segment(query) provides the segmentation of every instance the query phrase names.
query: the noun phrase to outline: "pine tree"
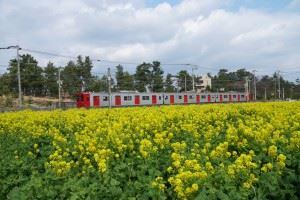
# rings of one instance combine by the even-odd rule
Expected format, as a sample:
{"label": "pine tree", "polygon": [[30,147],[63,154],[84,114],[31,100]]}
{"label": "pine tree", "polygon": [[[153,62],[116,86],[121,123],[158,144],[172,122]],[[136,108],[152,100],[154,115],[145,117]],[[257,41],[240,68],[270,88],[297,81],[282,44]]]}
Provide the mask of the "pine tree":
{"label": "pine tree", "polygon": [[58,82],[57,84],[58,78],[58,68],[55,67],[53,63],[49,62],[45,68],[44,71],[44,82],[45,94],[48,95],[53,96],[57,96],[58,94]]}
{"label": "pine tree", "polygon": [[[36,59],[29,54],[25,54],[20,56],[20,67],[21,81],[22,91],[24,95],[42,95],[44,91],[43,86],[43,75],[42,77],[43,70],[42,68],[38,66],[38,63]],[[9,86],[11,89],[12,93],[17,93],[18,91],[17,68],[17,61],[16,59],[12,59],[8,68],[9,82]]]}
{"label": "pine tree", "polygon": [[144,63],[142,64],[137,66],[135,76],[135,89],[140,92],[144,92],[146,91],[146,87],[151,86],[151,64],[149,63]]}
{"label": "pine tree", "polygon": [[153,92],[163,92],[164,88],[163,81],[163,73],[164,73],[160,65],[160,62],[156,61],[155,60],[152,64],[151,75],[151,87]]}
{"label": "pine tree", "polygon": [[166,77],[165,86],[165,91],[168,92],[175,92],[175,87],[173,85],[172,74],[168,73]]}
{"label": "pine tree", "polygon": [[130,75],[130,73],[126,71],[124,73],[123,66],[119,65],[117,66],[116,67],[116,78],[117,82],[116,89],[119,90],[134,90],[134,79],[133,75]]}
{"label": "pine tree", "polygon": [[80,79],[80,73],[76,65],[73,61],[69,61],[67,65],[62,72],[63,88],[64,91],[68,93],[68,95],[72,96],[77,93],[81,91],[82,82]]}
{"label": "pine tree", "polygon": [[181,70],[178,74],[177,77],[178,75],[178,87],[179,87],[181,92],[185,91],[189,91],[192,90],[192,78],[190,74],[185,70]]}
{"label": "pine tree", "polygon": [[123,66],[121,65],[117,65],[116,68],[116,75],[115,75],[117,83],[116,84],[117,89],[122,90],[123,90],[122,84],[124,81],[124,77]]}

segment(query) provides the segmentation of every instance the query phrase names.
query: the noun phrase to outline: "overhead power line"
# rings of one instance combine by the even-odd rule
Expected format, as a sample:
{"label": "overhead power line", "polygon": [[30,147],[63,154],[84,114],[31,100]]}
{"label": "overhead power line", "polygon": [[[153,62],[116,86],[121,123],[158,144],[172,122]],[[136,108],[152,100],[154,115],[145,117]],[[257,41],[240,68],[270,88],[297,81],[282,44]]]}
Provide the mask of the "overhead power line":
{"label": "overhead power line", "polygon": [[[35,53],[40,54],[46,55],[54,57],[59,57],[73,59],[77,59],[77,56],[74,56],[56,53],[51,52],[47,51],[34,50],[32,49],[23,48],[19,50],[21,50],[27,52]],[[107,63],[125,65],[139,65],[145,63],[152,63],[150,62],[146,62],[144,61],[140,62],[122,61],[102,59],[92,58],[89,60],[96,62]],[[165,62],[167,63],[161,62],[160,63],[161,65],[174,66],[187,66],[196,67],[197,69],[201,69],[213,71],[218,71],[223,67],[218,68],[202,66],[197,64],[185,63],[171,63]]]}
{"label": "overhead power line", "polygon": [[[75,56],[66,55],[44,51],[29,49],[24,48],[24,49],[21,50],[23,51],[40,54],[57,57],[60,57],[73,59],[77,59],[77,57]],[[150,62],[144,62],[146,61],[140,62],[135,62],[121,61],[102,59],[98,59],[92,58],[89,60],[93,61],[105,63],[119,64],[130,65],[139,65],[145,63],[152,63]],[[196,64],[186,63],[171,63],[165,62],[167,63],[161,62],[160,63],[161,65],[176,66],[189,66],[213,71],[218,69],[216,69],[208,67],[204,67]]]}
{"label": "overhead power line", "polygon": [[77,59],[77,57],[66,55],[65,55],[54,53],[43,51],[28,49],[22,49],[22,51],[24,51],[34,53],[47,55],[57,57],[61,57],[73,59]]}

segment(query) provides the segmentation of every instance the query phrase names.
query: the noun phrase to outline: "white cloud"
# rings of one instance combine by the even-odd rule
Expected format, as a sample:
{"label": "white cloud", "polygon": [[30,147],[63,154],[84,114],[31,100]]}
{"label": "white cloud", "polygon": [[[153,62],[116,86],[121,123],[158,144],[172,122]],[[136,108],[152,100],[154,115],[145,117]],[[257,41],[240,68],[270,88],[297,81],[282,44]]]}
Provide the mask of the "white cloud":
{"label": "white cloud", "polygon": [[288,8],[293,10],[296,9],[294,10],[299,10],[300,8],[300,0],[295,0],[291,1],[291,2],[288,6]]}
{"label": "white cloud", "polygon": [[[0,29],[1,39],[0,46],[10,45],[18,43],[24,47],[33,49],[44,50],[64,54],[82,54],[101,59],[128,61],[146,61],[159,60],[170,63],[192,63],[215,68],[224,67],[233,68],[243,66],[271,69],[275,66],[280,69],[289,66],[299,66],[300,36],[300,13],[284,10],[273,13],[244,8],[237,11],[226,10],[226,6],[231,0],[185,0],[178,4],[173,6],[168,3],[162,3],[152,8],[146,7],[142,1],[134,0],[129,1],[87,0],[73,0],[63,1],[55,0],[33,1],[1,0],[0,5]],[[9,58],[0,53],[0,64],[7,62]],[[53,57],[37,56],[39,60],[45,62],[49,59],[54,60]],[[296,0],[288,6],[296,6],[300,0]],[[63,59],[57,59],[58,64],[63,65]],[[128,66],[131,71],[136,66]],[[165,71],[173,70],[168,67]]]}

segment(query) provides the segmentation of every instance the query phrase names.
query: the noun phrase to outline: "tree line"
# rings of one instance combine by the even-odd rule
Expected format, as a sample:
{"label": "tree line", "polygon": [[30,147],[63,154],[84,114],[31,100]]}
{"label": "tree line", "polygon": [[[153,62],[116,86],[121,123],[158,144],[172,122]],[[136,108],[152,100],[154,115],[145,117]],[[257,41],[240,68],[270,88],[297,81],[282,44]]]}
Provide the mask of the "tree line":
{"label": "tree line", "polygon": [[[93,63],[89,57],[78,56],[76,61],[70,60],[65,67],[59,67],[50,62],[44,67],[40,66],[35,58],[29,54],[20,55],[20,70],[23,95],[30,96],[47,96],[58,97],[58,76],[60,70],[60,77],[62,81],[62,88],[63,96],[73,97],[77,93],[83,91],[108,92],[108,77],[106,73],[101,76],[98,76],[92,73]],[[193,88],[193,76],[186,70],[182,70],[175,74],[167,73],[165,76],[160,62],[154,61],[151,63],[142,63],[136,67],[135,73],[130,73],[124,69],[122,65],[115,66],[115,73],[111,81],[112,85],[111,89],[113,92],[122,91],[132,91],[145,92],[149,91],[156,92],[174,92],[191,91]],[[250,87],[253,87],[254,79],[254,75],[245,69],[239,69],[231,73],[226,69],[220,69],[218,73],[214,75],[208,74],[211,79],[212,87],[204,88],[208,91],[218,92],[219,91],[245,91],[245,81],[249,79]],[[279,79],[281,84],[281,89],[285,88],[285,97],[290,98],[300,98],[300,81],[298,78],[295,83],[285,80],[275,72],[272,76],[266,75],[259,79],[256,79],[257,93],[257,99],[274,99],[279,93],[277,83]],[[11,59],[6,72],[0,76],[0,95],[17,95],[18,91],[17,72],[17,59]],[[200,77],[194,77],[196,87],[201,81]]]}

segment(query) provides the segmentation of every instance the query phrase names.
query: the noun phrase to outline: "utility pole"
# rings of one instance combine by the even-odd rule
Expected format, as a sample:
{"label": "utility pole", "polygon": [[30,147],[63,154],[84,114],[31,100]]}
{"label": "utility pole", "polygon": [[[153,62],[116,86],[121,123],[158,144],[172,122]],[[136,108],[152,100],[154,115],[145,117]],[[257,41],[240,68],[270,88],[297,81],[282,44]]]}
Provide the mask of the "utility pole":
{"label": "utility pole", "polygon": [[58,71],[58,79],[57,84],[58,82],[58,87],[59,101],[59,108],[61,108],[61,87],[62,83],[61,78],[61,68],[59,68]]}
{"label": "utility pole", "polygon": [[275,91],[274,96],[275,101],[276,100],[277,88],[276,84],[277,80],[276,81],[277,77],[277,73],[275,72],[274,82],[275,86],[275,88],[274,86],[275,90],[274,93]]}
{"label": "utility pole", "polygon": [[21,86],[21,82],[20,67],[20,60],[19,51],[20,49],[18,45],[16,46],[17,50],[17,67],[18,83],[19,99],[19,108],[22,108],[22,95]]}
{"label": "utility pole", "polygon": [[283,101],[285,99],[285,95],[284,92],[285,94],[284,89],[283,87],[282,97]]}
{"label": "utility pole", "polygon": [[249,101],[249,93],[248,88],[249,90],[248,83],[248,77],[245,77],[245,90],[246,96],[246,100]]}
{"label": "utility pole", "polygon": [[278,98],[281,99],[281,94],[280,81],[280,72],[278,69]]}
{"label": "utility pole", "polygon": [[111,108],[111,77],[110,68],[108,68],[108,75],[107,73],[108,79],[108,87],[109,99],[108,97],[109,103],[109,108]]}
{"label": "utility pole", "polygon": [[186,74],[185,77],[185,92],[187,92],[187,83]]}
{"label": "utility pole", "polygon": [[264,98],[266,102],[267,99],[267,95],[266,86],[264,89]]}
{"label": "utility pole", "polygon": [[195,68],[192,68],[192,89],[194,93],[195,89],[195,81],[194,78],[195,80],[193,69]]}
{"label": "utility pole", "polygon": [[0,48],[1,49],[16,49],[17,51],[17,59],[16,57],[17,63],[17,71],[18,87],[18,100],[19,108],[22,108],[22,98],[21,83],[20,67],[20,59],[19,50],[20,50],[22,49],[18,46],[20,45],[15,45],[17,46],[9,46],[4,48]]}
{"label": "utility pole", "polygon": [[198,69],[196,65],[192,65],[192,80],[193,88],[193,92],[195,92],[195,77],[194,70]]}
{"label": "utility pole", "polygon": [[[195,79],[194,70],[198,69],[198,66],[194,64],[183,64],[185,65],[193,67],[192,68],[192,89],[194,93],[195,91]],[[186,89],[185,90],[186,92]]]}
{"label": "utility pole", "polygon": [[253,70],[253,79],[254,93],[254,101],[256,101],[256,78],[255,74],[256,70]]}
{"label": "utility pole", "polygon": [[248,79],[248,83],[249,89],[248,88],[249,95],[249,99],[250,101],[251,93],[251,80],[247,78]]}

